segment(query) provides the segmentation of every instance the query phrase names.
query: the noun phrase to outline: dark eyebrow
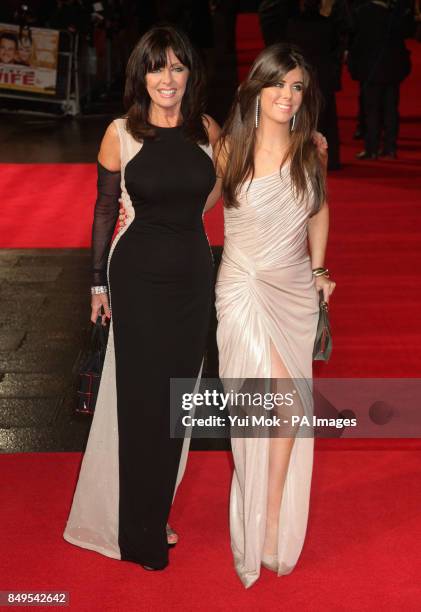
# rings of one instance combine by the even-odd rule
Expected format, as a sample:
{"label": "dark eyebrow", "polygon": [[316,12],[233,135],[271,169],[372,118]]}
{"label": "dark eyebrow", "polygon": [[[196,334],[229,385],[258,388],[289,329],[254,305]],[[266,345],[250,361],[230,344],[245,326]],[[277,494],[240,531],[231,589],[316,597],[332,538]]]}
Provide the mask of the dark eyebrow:
{"label": "dark eyebrow", "polygon": [[[292,83],[294,85],[299,84],[304,85],[303,81],[296,81]],[[277,82],[281,83],[286,83],[286,81],[282,79]]]}

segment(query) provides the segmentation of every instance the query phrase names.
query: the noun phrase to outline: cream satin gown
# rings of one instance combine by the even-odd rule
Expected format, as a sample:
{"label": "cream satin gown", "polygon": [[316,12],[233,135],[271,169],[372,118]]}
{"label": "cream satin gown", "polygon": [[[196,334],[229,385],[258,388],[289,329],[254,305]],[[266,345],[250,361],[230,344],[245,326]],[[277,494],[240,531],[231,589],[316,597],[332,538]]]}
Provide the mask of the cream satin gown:
{"label": "cream satin gown", "polygon": [[[311,206],[310,198],[300,202],[293,193],[288,164],[280,171],[245,183],[239,194],[239,208],[224,208],[225,222],[224,250],[216,287],[216,303],[218,322],[217,336],[221,379],[271,378],[271,342],[291,377],[311,384],[312,370],[312,354],[318,318],[318,299],[312,275],[307,243],[307,227]],[[246,438],[233,437],[231,441],[235,467],[231,488],[230,507],[230,523],[231,543],[236,570],[245,587],[249,587],[259,578],[265,531],[270,438],[266,437]],[[284,488],[279,518],[278,545],[278,575],[290,573],[296,564],[303,545],[307,523],[313,456],[313,437],[298,437],[294,441]],[[311,394],[304,393],[305,414],[311,413]]]}

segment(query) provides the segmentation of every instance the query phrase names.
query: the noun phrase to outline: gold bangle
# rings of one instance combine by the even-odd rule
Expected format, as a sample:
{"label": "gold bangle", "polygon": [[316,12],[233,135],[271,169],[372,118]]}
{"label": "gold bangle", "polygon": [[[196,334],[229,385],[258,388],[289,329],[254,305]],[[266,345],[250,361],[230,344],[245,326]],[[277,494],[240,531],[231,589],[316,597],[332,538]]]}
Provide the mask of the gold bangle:
{"label": "gold bangle", "polygon": [[316,277],[321,276],[328,276],[329,270],[326,268],[320,267],[312,270],[312,275]]}

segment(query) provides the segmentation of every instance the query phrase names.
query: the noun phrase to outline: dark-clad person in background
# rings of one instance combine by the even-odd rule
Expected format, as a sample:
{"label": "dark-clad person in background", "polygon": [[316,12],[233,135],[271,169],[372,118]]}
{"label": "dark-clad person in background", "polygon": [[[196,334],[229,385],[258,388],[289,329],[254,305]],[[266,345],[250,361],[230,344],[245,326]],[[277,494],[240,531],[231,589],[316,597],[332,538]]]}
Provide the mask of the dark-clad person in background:
{"label": "dark-clad person in background", "polygon": [[415,24],[414,22],[415,39],[419,42],[421,42],[421,0],[415,0],[414,5],[414,18]]}
{"label": "dark-clad person in background", "polygon": [[[357,123],[356,128],[354,134],[354,139],[359,140],[364,138],[365,128],[365,119],[363,105],[363,91],[360,83],[359,83],[358,106]],[[353,38],[355,34],[355,24],[357,19],[357,15],[359,10],[361,6],[366,4],[368,0],[354,0],[350,3],[351,21],[352,25],[351,34],[349,39],[349,43],[347,50],[349,53],[349,48],[351,48],[353,42]]]}
{"label": "dark-clad person in background", "polygon": [[57,1],[55,6],[47,19],[48,26],[55,29],[60,29],[75,32],[81,32],[86,33],[89,29],[91,21],[91,16],[89,11],[89,7],[84,5],[77,0],[64,0],[62,1]]}
{"label": "dark-clad person in background", "polygon": [[258,8],[258,14],[263,38],[266,46],[285,41],[288,19],[298,13],[298,4],[297,0],[260,0]]}
{"label": "dark-clad person in background", "polygon": [[323,100],[318,125],[318,130],[323,133],[329,144],[329,155],[328,170],[335,170],[340,168],[340,149],[336,101],[336,93],[341,87],[341,71],[343,58],[346,45],[346,36],[350,25],[347,19],[347,14],[338,3],[337,8],[333,9],[336,3],[330,1],[328,6],[322,6],[321,0],[301,0],[299,14],[289,20],[286,35],[288,41],[298,46],[309,60],[316,73]]}
{"label": "dark-clad person in background", "polygon": [[[398,0],[387,1],[379,0],[372,0],[361,6],[356,14],[355,33],[349,54],[348,63],[352,78],[360,82],[365,123],[365,131],[364,135],[365,149],[356,155],[358,159],[376,159],[379,155],[392,159],[396,158],[399,123],[399,104],[400,84],[408,76],[411,67],[409,53],[405,45],[405,38],[409,33],[413,18],[411,11]],[[383,145],[380,149],[380,136],[381,126],[383,126]]]}
{"label": "dark-clad person in background", "polygon": [[203,49],[209,49],[213,47],[213,34],[212,21],[209,0],[151,0],[148,2],[138,2],[139,27],[141,32],[148,30],[151,26],[157,23],[170,23],[185,32],[197,50]]}
{"label": "dark-clad person in background", "polygon": [[137,9],[139,20],[139,27],[141,34],[154,25],[166,23],[171,24],[181,30],[186,34],[200,56],[207,72],[207,79],[210,80],[214,67],[214,39],[213,26],[210,3],[208,0],[151,0],[147,2],[138,2]]}

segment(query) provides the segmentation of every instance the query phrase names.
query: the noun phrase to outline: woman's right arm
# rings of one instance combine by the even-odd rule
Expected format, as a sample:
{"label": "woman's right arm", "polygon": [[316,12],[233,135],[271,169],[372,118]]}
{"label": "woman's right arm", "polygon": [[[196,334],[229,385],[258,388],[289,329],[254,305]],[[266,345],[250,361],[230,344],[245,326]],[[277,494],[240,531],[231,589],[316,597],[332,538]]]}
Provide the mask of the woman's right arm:
{"label": "woman's right arm", "polygon": [[[219,146],[219,141],[221,133],[221,129],[217,122],[213,118],[208,115],[203,115],[204,124],[209,136],[209,142],[212,148],[213,156],[213,161],[217,170],[217,165],[216,152]],[[222,189],[222,180],[217,171],[216,181],[215,184],[206,201],[203,212],[205,213],[212,209],[221,197]]]}
{"label": "woman's right arm", "polygon": [[109,251],[118,215],[119,199],[121,192],[120,184],[121,178],[121,167],[119,138],[115,124],[111,123],[107,129],[102,141],[98,157],[97,170],[98,170],[97,197],[95,205],[92,232],[92,276],[91,321],[95,323],[98,316],[102,315],[102,323],[105,324],[105,319],[111,317],[108,298],[107,275],[107,264]]}

